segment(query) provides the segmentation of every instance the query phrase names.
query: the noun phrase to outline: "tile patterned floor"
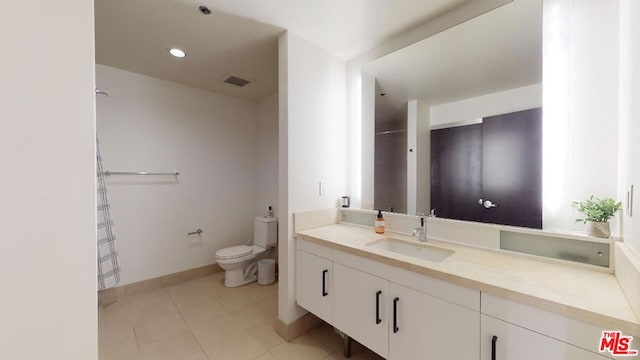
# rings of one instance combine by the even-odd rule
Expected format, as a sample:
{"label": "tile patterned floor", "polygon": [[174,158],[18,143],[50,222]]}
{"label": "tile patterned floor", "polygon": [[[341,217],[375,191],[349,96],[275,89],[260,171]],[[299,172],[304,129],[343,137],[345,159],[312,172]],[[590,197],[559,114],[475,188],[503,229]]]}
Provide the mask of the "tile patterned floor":
{"label": "tile patterned floor", "polygon": [[[213,275],[173,286],[125,297],[117,302],[99,310],[99,360],[315,360],[343,360],[341,339],[328,324],[322,325],[289,343],[285,342],[275,331],[277,315],[277,285],[261,286],[255,283],[238,288],[227,288],[222,285],[223,273]],[[352,349],[352,360],[383,359],[355,342]]]}

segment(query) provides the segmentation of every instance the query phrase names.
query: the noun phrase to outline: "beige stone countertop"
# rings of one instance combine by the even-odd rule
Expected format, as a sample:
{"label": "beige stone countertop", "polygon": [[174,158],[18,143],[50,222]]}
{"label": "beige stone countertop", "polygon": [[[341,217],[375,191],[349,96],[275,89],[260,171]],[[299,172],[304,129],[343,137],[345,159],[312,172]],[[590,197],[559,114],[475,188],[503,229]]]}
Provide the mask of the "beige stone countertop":
{"label": "beige stone countertop", "polygon": [[413,237],[389,232],[381,235],[374,233],[372,228],[355,225],[335,224],[298,232],[297,236],[315,243],[422,274],[536,307],[600,326],[607,330],[618,330],[640,337],[640,323],[636,318],[614,275],[586,268],[498,250],[484,249],[430,240],[426,245],[453,250],[454,254],[439,263],[374,248],[367,246],[368,243],[390,237],[418,243]]}

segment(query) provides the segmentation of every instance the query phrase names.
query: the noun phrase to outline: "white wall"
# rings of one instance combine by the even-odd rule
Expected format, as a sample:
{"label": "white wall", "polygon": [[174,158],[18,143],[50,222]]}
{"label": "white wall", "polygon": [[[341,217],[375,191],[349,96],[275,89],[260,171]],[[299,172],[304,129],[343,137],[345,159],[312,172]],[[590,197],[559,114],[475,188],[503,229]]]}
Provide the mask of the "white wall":
{"label": "white wall", "polygon": [[258,120],[257,129],[258,135],[256,160],[257,158],[257,173],[255,177],[256,183],[255,187],[256,193],[254,213],[258,215],[265,214],[270,204],[277,215],[278,207],[278,99],[278,95],[276,93],[262,100],[258,104]]}
{"label": "white wall", "polygon": [[3,249],[0,258],[0,281],[2,285],[0,340],[0,357],[4,359],[97,359],[97,301],[95,221],[94,70],[93,2],[76,0],[59,2],[3,2],[0,18],[0,30],[4,55],[0,69],[0,97],[2,101],[2,114],[0,118],[0,161],[2,165],[0,215]]}
{"label": "white wall", "polygon": [[[107,179],[108,193],[120,257],[123,284],[139,281],[214,263],[216,249],[246,243],[253,235],[253,217],[266,211],[264,203],[272,201],[274,194],[273,170],[259,167],[257,159],[267,161],[273,166],[277,161],[273,149],[275,142],[274,106],[275,98],[269,98],[261,104],[197,89],[109,67],[97,65],[97,86],[110,90],[110,97],[100,97],[97,106],[98,134],[100,138],[104,169],[112,171],[179,171],[177,179],[171,176],[112,176]],[[185,235],[199,228],[204,231],[201,237]],[[260,183],[257,175],[264,176],[265,181]],[[265,113],[259,116],[261,108]]]}
{"label": "white wall", "polygon": [[464,121],[468,121],[486,117],[529,109],[542,106],[542,84],[539,83],[531,85],[488,94],[480,96],[443,104],[432,106],[430,110],[430,122],[431,126],[435,126]]}
{"label": "white wall", "polygon": [[[279,42],[280,60],[279,83],[280,111],[280,184],[279,279],[279,319],[288,325],[305,313],[295,302],[295,242],[293,238],[292,213],[307,210],[333,208],[338,207],[339,197],[345,194],[346,182],[345,170],[346,160],[345,134],[347,127],[345,120],[345,63],[336,57],[287,31],[282,35]],[[319,193],[319,182],[323,184],[324,194]]]}
{"label": "white wall", "polygon": [[[619,116],[620,121],[619,138],[619,187],[618,194],[623,203],[622,234],[625,242],[635,251],[636,255],[640,256],[640,166],[638,162],[640,155],[640,104],[638,100],[640,96],[640,24],[637,20],[640,16],[640,2],[633,0],[620,0],[620,68],[619,77],[620,81]],[[634,185],[633,208],[633,216],[629,216],[627,208],[628,203],[626,196],[630,185]]]}

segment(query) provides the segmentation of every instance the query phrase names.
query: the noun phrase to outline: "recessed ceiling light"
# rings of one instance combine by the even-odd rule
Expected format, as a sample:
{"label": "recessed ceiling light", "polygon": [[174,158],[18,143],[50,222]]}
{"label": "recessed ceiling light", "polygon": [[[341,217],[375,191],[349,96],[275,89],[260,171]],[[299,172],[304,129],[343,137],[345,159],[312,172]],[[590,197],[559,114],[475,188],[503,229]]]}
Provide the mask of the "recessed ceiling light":
{"label": "recessed ceiling light", "polygon": [[186,54],[183,50],[176,48],[172,48],[168,49],[168,52],[175,57],[182,58],[183,58],[187,55]]}

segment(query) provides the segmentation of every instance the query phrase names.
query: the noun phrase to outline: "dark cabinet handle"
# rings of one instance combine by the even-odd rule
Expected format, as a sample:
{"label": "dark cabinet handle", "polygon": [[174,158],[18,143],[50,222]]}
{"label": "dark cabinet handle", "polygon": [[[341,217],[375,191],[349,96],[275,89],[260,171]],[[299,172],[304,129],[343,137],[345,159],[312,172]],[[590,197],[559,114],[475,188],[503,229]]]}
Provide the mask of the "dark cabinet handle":
{"label": "dark cabinet handle", "polygon": [[328,293],[326,290],[326,275],[328,272],[328,270],[326,268],[322,273],[322,296],[325,297],[329,294]]}
{"label": "dark cabinet handle", "polygon": [[491,360],[496,360],[496,345],[498,338],[498,337],[494,335],[492,338],[491,353]]}
{"label": "dark cabinet handle", "polygon": [[397,333],[399,330],[397,322],[397,304],[399,300],[399,299],[397,296],[393,301],[393,333]]}
{"label": "dark cabinet handle", "polygon": [[380,309],[380,296],[382,293],[382,291],[380,290],[376,292],[376,324],[380,324],[382,321],[380,318],[380,313],[379,315]]}

